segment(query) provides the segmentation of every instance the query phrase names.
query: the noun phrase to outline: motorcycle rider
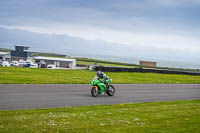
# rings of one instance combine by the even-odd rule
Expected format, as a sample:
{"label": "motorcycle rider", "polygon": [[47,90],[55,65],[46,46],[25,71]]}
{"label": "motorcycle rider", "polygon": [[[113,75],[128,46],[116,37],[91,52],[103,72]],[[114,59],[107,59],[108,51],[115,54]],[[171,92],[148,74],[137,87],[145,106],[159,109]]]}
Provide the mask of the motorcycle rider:
{"label": "motorcycle rider", "polygon": [[105,83],[107,88],[108,88],[108,83],[110,78],[103,72],[102,71],[98,71],[96,74],[98,78],[98,80],[99,80],[104,83]]}

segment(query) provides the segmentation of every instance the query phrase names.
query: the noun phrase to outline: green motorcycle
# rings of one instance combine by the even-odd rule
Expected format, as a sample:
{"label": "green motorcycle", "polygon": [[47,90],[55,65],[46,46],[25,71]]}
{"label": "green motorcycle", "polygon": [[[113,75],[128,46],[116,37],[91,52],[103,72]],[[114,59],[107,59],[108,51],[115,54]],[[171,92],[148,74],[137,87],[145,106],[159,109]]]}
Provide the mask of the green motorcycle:
{"label": "green motorcycle", "polygon": [[109,79],[108,84],[106,87],[105,81],[102,81],[97,78],[99,77],[95,77],[92,82],[92,86],[93,86],[91,90],[91,93],[93,97],[97,97],[99,94],[103,94],[105,93],[109,95],[110,96],[114,96],[115,92],[115,89],[113,85],[110,85],[110,84],[112,81],[112,79]]}

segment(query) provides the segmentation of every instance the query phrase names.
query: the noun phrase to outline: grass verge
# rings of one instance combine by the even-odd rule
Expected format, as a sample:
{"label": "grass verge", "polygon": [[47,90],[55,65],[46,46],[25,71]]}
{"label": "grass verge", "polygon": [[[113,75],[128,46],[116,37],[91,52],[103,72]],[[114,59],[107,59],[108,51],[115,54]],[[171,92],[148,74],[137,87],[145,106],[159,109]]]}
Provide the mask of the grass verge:
{"label": "grass verge", "polygon": [[[133,66],[129,65],[117,64],[103,63],[98,63],[98,65],[103,66],[108,66],[121,67],[135,68],[139,68],[139,66]],[[88,65],[93,65],[96,63],[94,62],[81,61],[77,61],[77,64]]]}
{"label": "grass verge", "polygon": [[24,110],[10,111],[0,111],[0,132],[12,133],[14,132],[16,133],[21,132],[28,133],[51,132],[55,133],[60,132],[71,132],[69,133],[78,132],[86,132],[90,133],[95,132],[111,132],[115,133],[128,132],[142,133],[151,132],[176,132],[181,133],[196,132],[200,132],[200,100],[188,100],[186,101],[177,101],[161,102],[139,103],[112,105],[87,106],[45,109]]}
{"label": "grass verge", "polygon": [[[32,68],[28,68],[6,67],[0,67],[0,83],[3,84],[90,84],[92,79],[96,74],[97,73],[93,71],[83,70],[70,70],[52,69]],[[181,83],[188,84],[199,84],[200,82],[200,76],[183,75],[171,74],[146,73],[139,73],[119,72],[115,73],[109,72],[107,73],[106,73],[109,77],[113,79],[113,83],[127,84],[138,83],[147,83],[151,84],[158,83],[167,83],[174,84],[172,83],[183,84]]]}

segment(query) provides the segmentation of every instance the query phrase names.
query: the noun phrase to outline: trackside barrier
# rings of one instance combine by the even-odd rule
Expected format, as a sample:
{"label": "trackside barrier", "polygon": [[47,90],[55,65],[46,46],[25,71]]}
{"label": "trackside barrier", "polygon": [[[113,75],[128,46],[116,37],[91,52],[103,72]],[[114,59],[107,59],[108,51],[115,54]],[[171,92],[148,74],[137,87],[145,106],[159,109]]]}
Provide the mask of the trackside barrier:
{"label": "trackside barrier", "polygon": [[171,74],[178,74],[193,75],[200,75],[200,72],[194,72],[186,71],[170,70],[164,69],[148,68],[133,68],[121,67],[105,66],[93,66],[93,70],[96,71],[111,72],[136,72],[151,73],[156,73]]}

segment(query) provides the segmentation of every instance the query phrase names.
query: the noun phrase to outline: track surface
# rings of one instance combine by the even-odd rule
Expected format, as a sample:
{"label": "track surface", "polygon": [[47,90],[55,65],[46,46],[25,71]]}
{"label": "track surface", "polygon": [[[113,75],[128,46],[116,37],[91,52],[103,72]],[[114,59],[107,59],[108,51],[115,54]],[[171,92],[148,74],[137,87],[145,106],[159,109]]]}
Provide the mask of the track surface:
{"label": "track surface", "polygon": [[91,85],[84,84],[74,85],[53,85],[47,84],[49,85],[0,85],[0,110],[28,109],[33,108],[47,108],[54,107],[75,106],[84,105],[107,104],[115,104],[131,102],[163,101],[174,100],[196,99],[200,99],[200,84],[114,84],[116,90],[116,94],[113,98],[106,95],[102,95],[96,98],[92,97],[90,93]]}

